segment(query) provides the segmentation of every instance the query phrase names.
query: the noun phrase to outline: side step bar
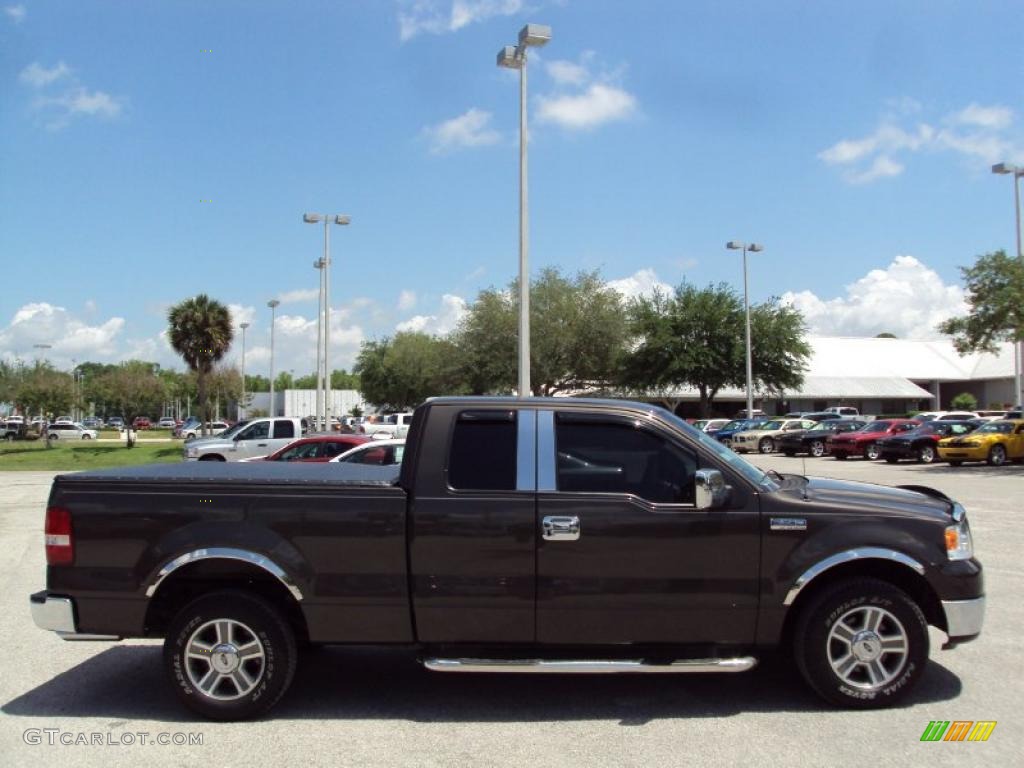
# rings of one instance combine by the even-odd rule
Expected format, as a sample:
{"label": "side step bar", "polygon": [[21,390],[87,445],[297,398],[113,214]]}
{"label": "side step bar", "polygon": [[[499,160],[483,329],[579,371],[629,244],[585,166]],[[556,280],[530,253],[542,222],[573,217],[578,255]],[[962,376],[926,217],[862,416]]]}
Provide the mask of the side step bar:
{"label": "side step bar", "polygon": [[442,672],[504,673],[555,673],[559,674],[586,673],[682,673],[743,672],[751,669],[758,663],[756,658],[748,656],[735,658],[679,660],[665,664],[657,664],[636,660],[552,660],[530,659],[457,659],[431,658],[423,659],[422,663],[428,670]]}

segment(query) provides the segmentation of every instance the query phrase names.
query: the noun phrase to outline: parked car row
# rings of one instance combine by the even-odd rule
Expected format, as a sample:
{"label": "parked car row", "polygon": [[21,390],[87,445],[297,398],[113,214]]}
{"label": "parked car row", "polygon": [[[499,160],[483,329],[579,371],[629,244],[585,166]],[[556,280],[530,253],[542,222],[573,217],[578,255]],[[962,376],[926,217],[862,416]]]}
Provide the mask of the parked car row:
{"label": "parked car row", "polygon": [[928,464],[943,460],[956,467],[966,462],[984,462],[993,466],[1024,461],[1024,418],[1001,419],[983,416],[967,419],[952,419],[952,415],[970,415],[964,412],[932,412],[925,415],[925,419],[894,418],[869,421],[839,418],[813,422],[803,419],[773,419],[730,422],[715,432],[713,436],[738,452],[782,453],[788,456],[807,454],[813,457],[831,456],[837,460],[859,457],[869,460],[883,459],[889,463],[910,460]]}

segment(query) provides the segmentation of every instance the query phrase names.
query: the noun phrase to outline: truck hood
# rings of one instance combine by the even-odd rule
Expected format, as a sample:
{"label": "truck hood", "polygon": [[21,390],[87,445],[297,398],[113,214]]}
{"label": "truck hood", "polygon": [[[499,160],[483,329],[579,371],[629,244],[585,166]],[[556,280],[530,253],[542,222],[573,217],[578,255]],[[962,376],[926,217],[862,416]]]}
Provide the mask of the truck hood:
{"label": "truck hood", "polygon": [[807,486],[804,492],[808,501],[853,511],[876,511],[889,515],[895,511],[914,516],[922,516],[939,521],[949,521],[953,501],[939,491],[921,486],[892,487],[860,482],[811,477],[807,479]]}

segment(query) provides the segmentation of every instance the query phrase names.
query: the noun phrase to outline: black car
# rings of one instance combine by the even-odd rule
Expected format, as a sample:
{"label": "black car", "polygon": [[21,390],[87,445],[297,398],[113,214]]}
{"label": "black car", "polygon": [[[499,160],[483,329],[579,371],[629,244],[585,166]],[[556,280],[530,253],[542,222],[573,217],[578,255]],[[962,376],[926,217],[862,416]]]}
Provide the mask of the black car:
{"label": "black car", "polygon": [[824,456],[827,452],[828,437],[836,434],[853,431],[864,426],[866,422],[858,420],[834,417],[827,421],[820,422],[816,428],[808,430],[801,430],[783,434],[777,441],[777,449],[788,456],[794,456],[799,453],[807,453],[814,457]]}
{"label": "black car", "polygon": [[979,426],[974,420],[954,421],[932,420],[913,430],[878,440],[877,444],[881,452],[880,457],[891,463],[896,463],[901,459],[912,459],[924,463],[934,463],[938,458],[937,446],[940,439],[963,435],[971,432]]}

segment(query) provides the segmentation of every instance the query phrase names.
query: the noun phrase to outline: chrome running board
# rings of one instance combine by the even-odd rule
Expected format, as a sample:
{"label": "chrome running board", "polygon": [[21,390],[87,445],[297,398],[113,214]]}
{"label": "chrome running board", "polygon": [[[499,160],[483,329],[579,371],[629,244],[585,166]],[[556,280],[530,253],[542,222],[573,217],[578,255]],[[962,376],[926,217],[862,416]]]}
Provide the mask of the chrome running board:
{"label": "chrome running board", "polygon": [[647,663],[641,660],[553,660],[531,659],[474,659],[470,658],[456,659],[432,658],[423,659],[422,663],[428,670],[440,672],[509,673],[553,673],[562,674],[585,673],[684,673],[743,672],[752,669],[757,663],[757,659],[748,656],[735,658],[679,660],[664,664]]}

